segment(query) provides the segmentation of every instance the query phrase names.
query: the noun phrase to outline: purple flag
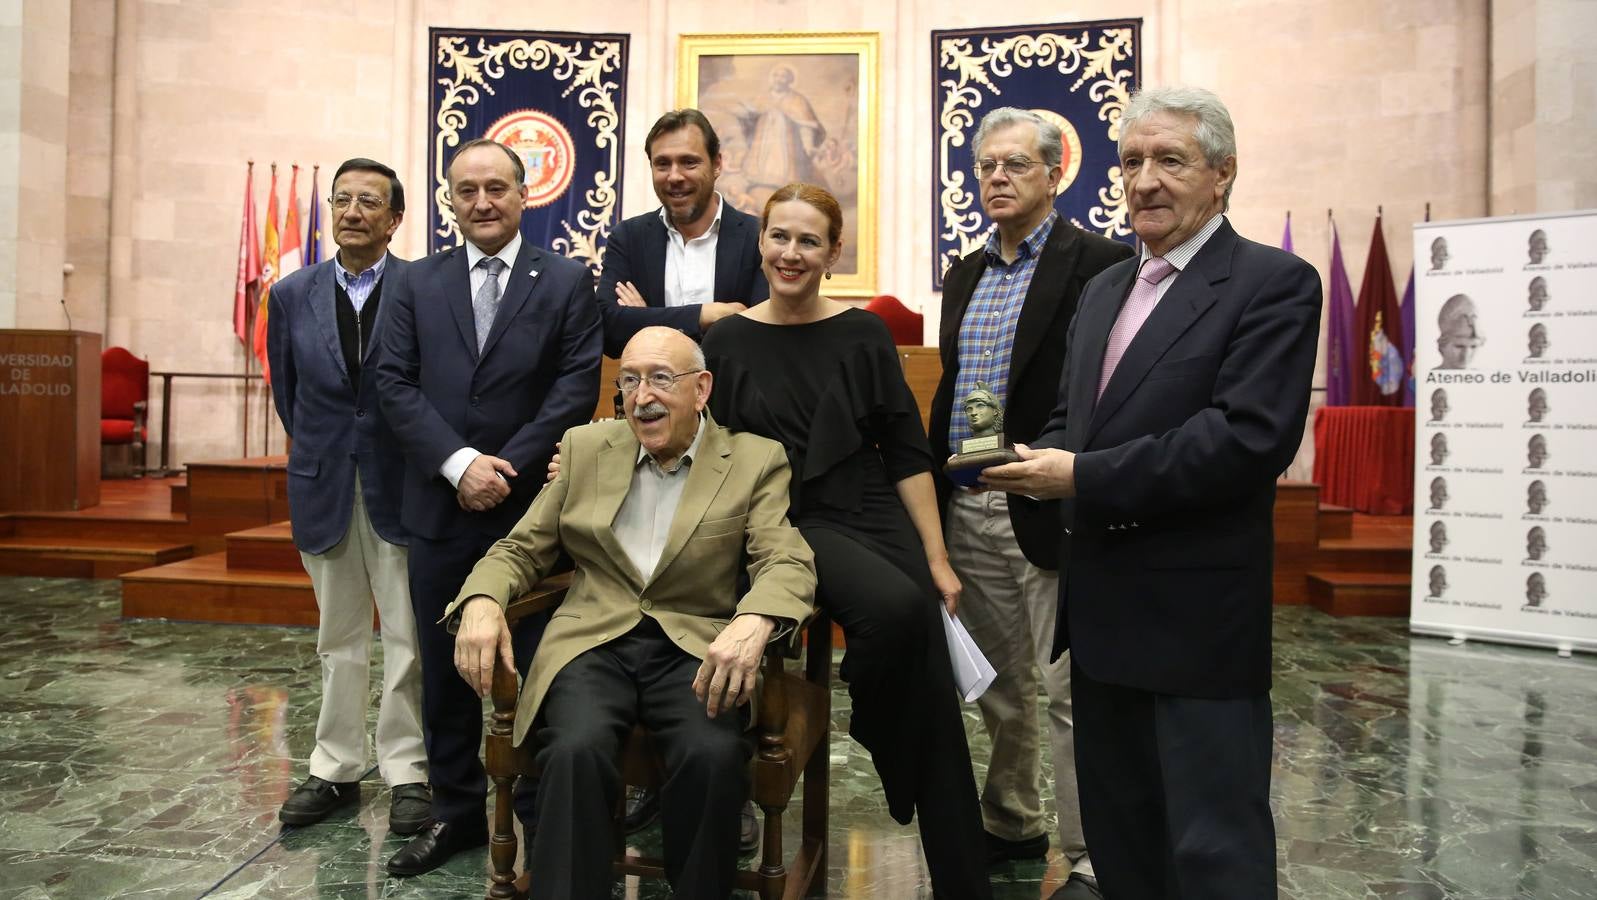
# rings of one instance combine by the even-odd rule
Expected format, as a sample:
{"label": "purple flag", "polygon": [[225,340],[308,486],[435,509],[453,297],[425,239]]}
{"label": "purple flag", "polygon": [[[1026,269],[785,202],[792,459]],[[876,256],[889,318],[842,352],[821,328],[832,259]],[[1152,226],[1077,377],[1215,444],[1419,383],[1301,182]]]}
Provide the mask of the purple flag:
{"label": "purple flag", "polygon": [[1411,271],[1401,303],[1401,313],[1403,348],[1403,356],[1405,367],[1403,406],[1412,408],[1415,404],[1415,378],[1414,374],[1415,354],[1415,271],[1411,264]]}
{"label": "purple flag", "polygon": [[1293,240],[1292,241],[1290,210],[1286,214],[1284,230],[1281,245],[1281,249],[1289,253],[1294,253]]}
{"label": "purple flag", "polygon": [[1375,221],[1363,281],[1358,295],[1352,359],[1354,363],[1350,403],[1363,406],[1397,406],[1401,403],[1405,373],[1405,362],[1401,354],[1403,339],[1401,332],[1402,315],[1395,289],[1382,227],[1382,217],[1378,214]]}
{"label": "purple flag", "polygon": [[319,165],[313,168],[313,177],[309,208],[309,219],[302,249],[305,266],[313,265],[322,261],[322,230],[320,208],[324,201],[319,195]]}
{"label": "purple flag", "polygon": [[1327,406],[1345,406],[1351,402],[1352,390],[1355,308],[1353,292],[1346,273],[1338,234],[1333,220],[1331,224],[1333,235],[1333,245],[1329,276],[1330,280],[1327,349]]}

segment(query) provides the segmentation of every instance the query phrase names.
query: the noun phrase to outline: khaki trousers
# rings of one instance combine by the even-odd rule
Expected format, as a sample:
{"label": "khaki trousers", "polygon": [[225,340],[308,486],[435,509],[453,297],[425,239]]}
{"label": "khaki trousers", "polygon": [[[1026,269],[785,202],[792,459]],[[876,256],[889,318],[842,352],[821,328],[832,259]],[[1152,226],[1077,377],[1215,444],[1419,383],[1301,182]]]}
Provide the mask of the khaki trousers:
{"label": "khaki trousers", "polygon": [[1072,734],[1073,725],[1068,653],[1052,664],[1049,660],[1059,601],[1059,577],[1028,562],[1016,542],[1005,493],[991,492],[973,495],[959,490],[950,501],[945,536],[951,564],[964,586],[957,614],[998,674],[994,682],[977,702],[992,748],[981,800],[985,828],[996,836],[1010,841],[1031,838],[1047,831],[1041,803],[1039,692],[1046,694],[1048,731],[1061,849],[1083,874],[1092,874],[1082,830]]}
{"label": "khaki trousers", "polygon": [[427,781],[427,768],[420,715],[420,673],[415,622],[409,595],[406,548],[383,540],[374,530],[364,505],[357,475],[350,527],[339,543],[323,554],[300,553],[305,569],[311,578],[320,614],[317,645],[322,674],[322,703],[316,727],[316,745],[310,759],[309,774],[333,782],[357,781],[366,771],[368,754],[366,731],[374,597],[379,615],[383,645],[383,685],[376,730],[377,761],[382,779],[391,786]]}

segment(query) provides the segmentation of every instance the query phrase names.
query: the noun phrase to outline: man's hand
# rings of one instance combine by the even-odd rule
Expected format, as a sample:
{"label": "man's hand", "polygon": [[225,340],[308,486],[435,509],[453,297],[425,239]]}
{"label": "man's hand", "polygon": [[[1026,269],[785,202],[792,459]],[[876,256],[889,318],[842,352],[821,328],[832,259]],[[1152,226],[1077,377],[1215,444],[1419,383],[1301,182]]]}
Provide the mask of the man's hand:
{"label": "man's hand", "polygon": [[978,480],[988,489],[1022,495],[1041,500],[1073,497],[1075,493],[1074,472],[1074,453],[1052,448],[1033,450],[1023,444],[1016,444],[1013,449],[1021,457],[1020,461],[983,469]]}
{"label": "man's hand", "polygon": [[560,456],[561,442],[557,442],[555,446],[555,451],[547,467],[546,479],[546,483],[552,482],[558,475],[560,468]]}
{"label": "man's hand", "polygon": [[702,331],[708,330],[714,324],[722,319],[743,312],[748,308],[742,302],[727,302],[708,302],[700,305],[699,320],[699,326]]}
{"label": "man's hand", "polygon": [[459,673],[480,697],[487,697],[491,689],[495,664],[500,663],[511,675],[515,672],[511,636],[502,610],[492,597],[477,595],[468,599],[462,610],[460,626],[455,639],[455,665]]}
{"label": "man's hand", "polygon": [[646,307],[647,303],[640,291],[630,282],[617,282],[616,287],[616,298],[618,305],[632,307]]}
{"label": "man's hand", "polygon": [[517,472],[508,461],[486,454],[481,454],[472,461],[459,480],[457,491],[457,501],[461,507],[470,511],[480,512],[492,509],[509,496],[510,488],[507,478],[516,476]]}
{"label": "man's hand", "polygon": [[706,704],[707,715],[713,717],[748,702],[755,687],[759,663],[771,635],[776,629],[776,621],[764,615],[744,614],[736,617],[709,646],[704,660],[693,682],[693,690],[698,700]]}

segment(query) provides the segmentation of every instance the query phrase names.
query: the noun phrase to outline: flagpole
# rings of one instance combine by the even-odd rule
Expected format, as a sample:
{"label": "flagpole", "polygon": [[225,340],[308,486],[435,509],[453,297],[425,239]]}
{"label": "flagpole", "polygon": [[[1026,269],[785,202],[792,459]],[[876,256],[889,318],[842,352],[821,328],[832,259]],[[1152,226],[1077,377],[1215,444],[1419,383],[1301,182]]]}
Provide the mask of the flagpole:
{"label": "flagpole", "polygon": [[[245,368],[243,384],[243,417],[242,434],[243,456],[248,457],[249,436],[250,390],[250,375],[252,353],[247,342],[243,346],[245,354]],[[253,334],[254,302],[249,302],[246,307],[246,334]],[[251,182],[253,177],[253,159],[248,159],[247,163]]]}

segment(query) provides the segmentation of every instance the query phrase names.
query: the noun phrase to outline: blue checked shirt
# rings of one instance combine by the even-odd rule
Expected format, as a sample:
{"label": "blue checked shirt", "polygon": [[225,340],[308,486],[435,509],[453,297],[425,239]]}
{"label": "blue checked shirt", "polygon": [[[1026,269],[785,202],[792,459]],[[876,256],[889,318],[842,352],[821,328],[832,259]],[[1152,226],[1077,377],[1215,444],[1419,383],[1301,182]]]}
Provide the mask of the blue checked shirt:
{"label": "blue checked shirt", "polygon": [[355,311],[358,315],[381,277],[386,265],[387,253],[383,254],[375,264],[358,275],[352,276],[342,265],[335,252],[335,276],[338,284],[348,295]]}
{"label": "blue checked shirt", "polygon": [[962,402],[979,382],[984,382],[997,397],[1001,405],[1007,404],[1007,389],[1016,325],[1042,250],[1059,218],[1057,212],[1053,212],[1020,243],[1014,263],[1006,264],[1002,259],[1000,238],[995,228],[989,236],[986,247],[986,266],[969,303],[959,330],[958,358],[959,364],[950,419],[950,445],[957,452],[958,442],[972,435]]}

